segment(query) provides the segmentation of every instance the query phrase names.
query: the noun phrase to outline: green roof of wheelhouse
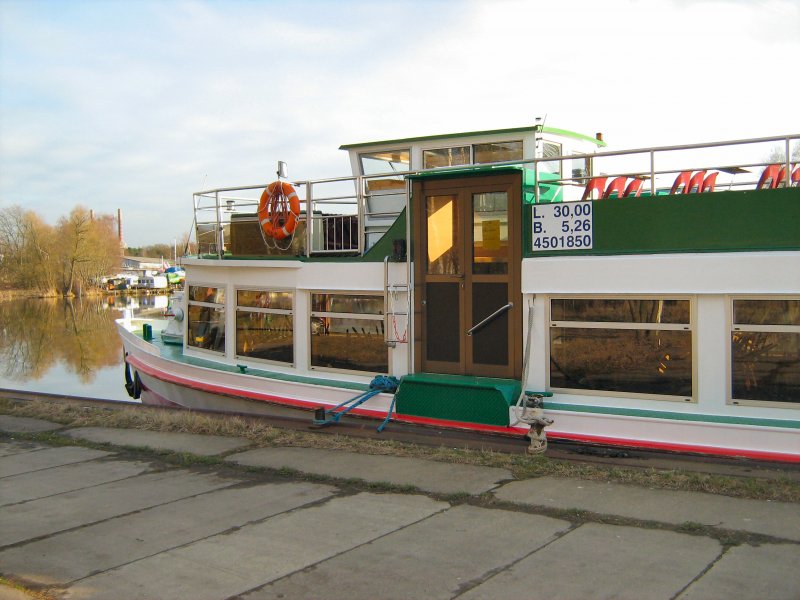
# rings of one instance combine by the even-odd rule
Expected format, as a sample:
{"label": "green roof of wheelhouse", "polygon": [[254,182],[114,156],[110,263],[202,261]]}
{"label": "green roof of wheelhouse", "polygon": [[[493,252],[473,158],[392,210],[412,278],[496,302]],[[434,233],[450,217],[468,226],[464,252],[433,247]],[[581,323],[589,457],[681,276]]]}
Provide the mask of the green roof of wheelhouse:
{"label": "green roof of wheelhouse", "polygon": [[594,143],[599,147],[605,147],[607,143],[594,137],[567,130],[537,125],[523,127],[458,133],[393,139],[343,145],[338,149],[345,150],[378,145],[408,144],[418,142],[487,135],[497,135],[538,131]]}

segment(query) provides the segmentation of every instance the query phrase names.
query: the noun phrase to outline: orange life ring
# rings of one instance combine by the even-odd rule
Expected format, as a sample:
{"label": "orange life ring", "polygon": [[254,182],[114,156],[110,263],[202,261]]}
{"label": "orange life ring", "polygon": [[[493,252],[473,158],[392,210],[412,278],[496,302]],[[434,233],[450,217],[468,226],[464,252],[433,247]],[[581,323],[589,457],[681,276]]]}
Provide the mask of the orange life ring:
{"label": "orange life ring", "polygon": [[276,181],[269,184],[261,196],[258,209],[258,217],[260,225],[265,235],[276,240],[281,240],[290,236],[296,229],[300,213],[300,200],[292,185],[288,182]]}

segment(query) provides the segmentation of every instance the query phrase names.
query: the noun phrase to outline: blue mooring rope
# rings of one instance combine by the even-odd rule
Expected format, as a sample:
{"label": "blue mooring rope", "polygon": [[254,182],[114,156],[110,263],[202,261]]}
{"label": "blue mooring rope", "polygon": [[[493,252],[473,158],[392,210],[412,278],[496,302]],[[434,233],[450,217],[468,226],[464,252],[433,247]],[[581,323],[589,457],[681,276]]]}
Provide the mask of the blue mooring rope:
{"label": "blue mooring rope", "polygon": [[[359,394],[354,397],[343,402],[329,410],[322,409],[318,409],[316,417],[312,422],[316,425],[323,426],[338,423],[342,416],[343,416],[353,409],[362,404],[377,394],[385,392],[394,394],[399,386],[400,382],[395,376],[377,376],[370,382],[368,390]],[[390,419],[395,403],[395,398],[393,398],[387,415],[383,422],[377,429],[379,433],[384,429]]]}

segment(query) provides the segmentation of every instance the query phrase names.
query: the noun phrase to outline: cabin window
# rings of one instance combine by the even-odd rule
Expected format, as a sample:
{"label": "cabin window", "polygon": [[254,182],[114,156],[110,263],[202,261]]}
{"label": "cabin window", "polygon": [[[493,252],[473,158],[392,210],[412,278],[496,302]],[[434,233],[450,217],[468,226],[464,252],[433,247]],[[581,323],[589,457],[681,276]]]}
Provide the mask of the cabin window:
{"label": "cabin window", "polygon": [[312,293],[311,332],[311,367],[382,373],[388,373],[388,350],[384,342],[384,300],[382,295],[351,294],[343,293]]}
{"label": "cabin window", "polygon": [[595,298],[552,298],[550,304],[550,387],[557,388],[665,396],[689,401],[693,396],[692,361],[693,355],[691,307],[689,299]]}
{"label": "cabin window", "polygon": [[410,170],[410,150],[407,149],[403,150],[390,150],[373,152],[361,154],[360,157],[362,172],[365,175],[388,174],[396,172],[404,172]]}
{"label": "cabin window", "polygon": [[[545,141],[543,143],[542,157],[546,159],[551,158],[560,157],[562,153],[562,148],[561,144]],[[561,175],[561,160],[546,160],[539,163],[538,167],[540,173],[547,173]]]}
{"label": "cabin window", "polygon": [[198,348],[224,353],[225,349],[225,288],[209,286],[188,286],[188,334],[187,345]]}
{"label": "cabin window", "polygon": [[591,157],[575,157],[571,159],[571,174],[572,178],[578,180],[576,183],[582,185],[586,183],[587,179],[591,174]]}
{"label": "cabin window", "polygon": [[521,160],[523,157],[523,141],[511,141],[509,142],[496,142],[477,144],[473,145],[474,164]]}
{"label": "cabin window", "polygon": [[259,359],[290,364],[294,362],[293,317],[293,293],[287,291],[239,289],[237,293],[236,320],[236,356]]}
{"label": "cabin window", "polygon": [[471,164],[471,159],[470,146],[461,146],[457,147],[429,149],[423,151],[423,168],[427,169]]}
{"label": "cabin window", "polygon": [[732,305],[731,355],[732,391],[732,402],[745,401],[792,403],[800,403],[800,299],[733,299]]}

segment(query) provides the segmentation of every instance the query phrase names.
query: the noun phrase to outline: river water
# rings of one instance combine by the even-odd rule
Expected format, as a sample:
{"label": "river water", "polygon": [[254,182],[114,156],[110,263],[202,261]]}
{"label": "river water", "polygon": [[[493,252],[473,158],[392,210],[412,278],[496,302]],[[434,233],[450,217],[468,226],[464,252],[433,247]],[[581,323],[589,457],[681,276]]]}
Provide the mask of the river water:
{"label": "river water", "polygon": [[114,296],[68,299],[19,299],[0,302],[0,388],[80,396],[103,399],[131,401],[124,388],[124,366],[121,345],[114,322],[126,308],[132,309],[134,314],[159,313],[168,305],[168,295],[138,296]]}

